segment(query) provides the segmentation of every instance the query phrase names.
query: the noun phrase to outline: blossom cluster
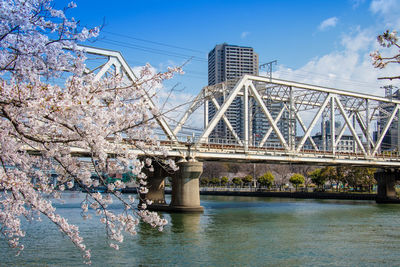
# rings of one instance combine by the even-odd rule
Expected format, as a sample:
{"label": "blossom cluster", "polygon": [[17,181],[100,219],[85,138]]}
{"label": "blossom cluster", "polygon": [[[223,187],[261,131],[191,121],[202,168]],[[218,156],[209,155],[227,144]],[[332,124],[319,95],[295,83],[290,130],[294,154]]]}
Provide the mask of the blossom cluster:
{"label": "blossom cluster", "polygon": [[[382,69],[386,67],[389,63],[399,63],[400,61],[400,54],[398,53],[393,56],[386,57],[382,56],[381,52],[379,51],[375,51],[370,54],[373,62],[373,66],[376,68]],[[379,35],[378,34],[377,40],[380,46],[387,48],[394,47],[400,49],[400,47],[398,43],[398,40],[397,31],[392,31],[386,30],[383,34]],[[399,77],[387,77],[387,79],[390,79],[397,78]]]}
{"label": "blossom cluster", "polygon": [[[84,218],[89,219],[91,209],[106,227],[107,236],[111,239],[110,246],[117,249],[123,240],[123,233],[136,234],[136,227],[140,219],[161,231],[167,222],[156,213],[146,210],[146,205],[152,204],[143,199],[125,198],[118,192],[127,185],[121,180],[108,181],[109,175],[125,173],[137,180],[139,197],[147,193],[146,175],[142,171],[145,164],[152,166],[152,162],[141,157],[134,151],[144,151],[151,155],[164,153],[153,132],[155,126],[154,117],[160,116],[158,110],[150,106],[144,95],[164,81],[172,77],[175,72],[181,72],[181,68],[171,68],[166,72],[148,76],[150,65],[145,66],[136,81],[127,81],[119,73],[99,80],[94,79],[94,74],[85,74],[85,54],[75,49],[77,42],[97,36],[100,29],[79,28],[77,20],[66,18],[65,11],[76,6],[72,1],[65,10],[54,9],[51,0],[0,0],[0,170],[0,230],[12,247],[24,248],[19,242],[25,234],[21,226],[21,217],[36,219],[38,214],[46,216],[81,250],[84,258],[90,263],[91,252],[85,245],[77,227],[58,214],[47,196],[60,198],[62,193],[76,185],[87,190],[87,196],[80,206]],[[120,214],[109,211],[108,206],[117,199],[124,208]],[[71,74],[63,85],[50,81],[66,71]],[[109,192],[103,194],[95,193],[98,186],[105,186]],[[86,160],[74,156],[78,151],[84,152]],[[164,162],[176,170],[173,160]],[[51,176],[57,173],[57,182]]]}

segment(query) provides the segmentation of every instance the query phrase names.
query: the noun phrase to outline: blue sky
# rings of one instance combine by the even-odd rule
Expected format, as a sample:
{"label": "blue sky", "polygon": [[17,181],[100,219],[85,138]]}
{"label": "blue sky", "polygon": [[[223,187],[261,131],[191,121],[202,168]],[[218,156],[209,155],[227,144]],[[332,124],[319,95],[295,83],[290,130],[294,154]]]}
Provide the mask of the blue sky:
{"label": "blue sky", "polygon": [[[203,86],[207,85],[207,53],[217,44],[225,42],[231,44],[252,46],[259,55],[260,63],[278,60],[273,77],[349,90],[377,94],[383,94],[382,86],[391,82],[378,82],[377,77],[387,74],[400,72],[400,67],[394,66],[382,71],[373,68],[369,54],[379,48],[375,36],[387,29],[400,29],[400,0],[330,0],[294,1],[287,0],[249,1],[158,1],[154,0],[140,1],[128,1],[78,0],[76,8],[68,14],[80,20],[82,25],[90,27],[104,24],[103,30],[97,41],[91,45],[120,51],[131,66],[143,65],[148,62],[160,71],[171,65],[179,65],[193,57],[185,67],[186,74],[166,83],[167,88],[176,84],[183,91],[174,99],[178,102],[198,93]],[[57,8],[67,1],[56,1]],[[395,86],[399,82],[392,82]]]}

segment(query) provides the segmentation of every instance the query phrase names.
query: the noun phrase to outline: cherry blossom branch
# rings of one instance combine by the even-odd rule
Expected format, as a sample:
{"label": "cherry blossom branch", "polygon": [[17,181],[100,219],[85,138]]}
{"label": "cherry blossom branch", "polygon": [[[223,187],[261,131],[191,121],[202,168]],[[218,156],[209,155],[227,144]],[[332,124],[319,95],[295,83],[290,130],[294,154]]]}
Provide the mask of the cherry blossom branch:
{"label": "cherry blossom branch", "polygon": [[[373,67],[381,69],[385,68],[388,64],[396,63],[400,63],[400,54],[397,54],[393,56],[389,57],[382,57],[382,56],[378,50],[370,54],[371,58],[372,56],[373,63]],[[391,31],[387,30],[383,33],[384,34],[378,35],[377,40],[378,42],[382,47],[389,48],[393,46],[400,48],[400,44],[398,42],[397,32],[395,31],[389,32]],[[391,77],[381,77],[377,79],[383,80],[387,79],[389,80],[400,79],[400,76],[395,76]]]}

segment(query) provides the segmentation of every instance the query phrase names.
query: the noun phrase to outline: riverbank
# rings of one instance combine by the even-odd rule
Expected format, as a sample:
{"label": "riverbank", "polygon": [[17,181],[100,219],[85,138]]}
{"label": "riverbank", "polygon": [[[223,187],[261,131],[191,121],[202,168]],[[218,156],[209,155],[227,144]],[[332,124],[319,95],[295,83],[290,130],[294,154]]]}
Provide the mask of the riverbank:
{"label": "riverbank", "polygon": [[[200,188],[200,195],[228,196],[238,196],[261,197],[293,198],[308,199],[326,199],[349,200],[361,200],[376,201],[380,203],[391,203],[400,204],[400,199],[377,199],[377,195],[374,193],[360,193],[338,192],[291,192],[269,191],[256,191],[250,189],[246,190],[240,189],[241,190],[229,188],[222,190],[222,188],[215,189],[211,189]],[[122,193],[137,193],[136,188],[127,188],[122,190]],[[165,189],[165,194],[171,194],[172,190],[168,188]]]}
{"label": "riverbank", "polygon": [[201,190],[200,193],[202,195],[209,195],[232,196],[240,196],[263,197],[268,197],[291,198],[314,199],[326,199],[359,200],[376,200],[376,194],[369,194],[347,193],[342,193],[320,192],[281,192],[259,191],[221,191]]}

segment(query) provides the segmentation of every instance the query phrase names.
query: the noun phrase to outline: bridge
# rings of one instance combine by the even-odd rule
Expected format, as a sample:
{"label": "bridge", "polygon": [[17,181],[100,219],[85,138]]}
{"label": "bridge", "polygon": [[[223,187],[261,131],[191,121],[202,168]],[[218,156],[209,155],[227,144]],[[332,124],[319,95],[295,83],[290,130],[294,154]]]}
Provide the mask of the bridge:
{"label": "bridge", "polygon": [[[172,201],[169,206],[165,204],[164,193],[164,179],[167,175],[162,168],[156,166],[154,173],[149,173],[149,192],[146,196],[160,207],[168,206],[168,209],[189,211],[194,210],[201,210],[199,195],[198,179],[201,174],[203,161],[219,161],[265,163],[288,163],[295,164],[364,166],[382,169],[376,176],[378,180],[378,194],[382,200],[395,197],[394,187],[400,165],[400,155],[398,149],[388,149],[384,147],[384,140],[388,133],[396,132],[397,139],[400,139],[400,100],[325,87],[294,82],[259,76],[245,75],[239,79],[203,88],[190,104],[174,127],[161,112],[155,118],[162,133],[159,137],[162,146],[168,150],[168,157],[175,159],[179,163],[180,169],[173,177]],[[89,55],[95,55],[99,64],[89,71],[95,74],[95,79],[100,79],[104,76],[118,74],[122,76],[128,84],[136,79],[132,70],[119,52],[90,47],[79,47]],[[201,107],[204,114],[204,128],[201,134],[191,136],[182,134],[186,121]],[[235,111],[240,115],[240,125],[232,123],[231,107],[239,101],[241,107]],[[145,94],[151,109],[157,109],[151,97]],[[313,136],[318,130],[318,126],[322,127],[320,133]],[[257,121],[261,129],[254,128]],[[140,155],[144,151],[136,151]]]}

